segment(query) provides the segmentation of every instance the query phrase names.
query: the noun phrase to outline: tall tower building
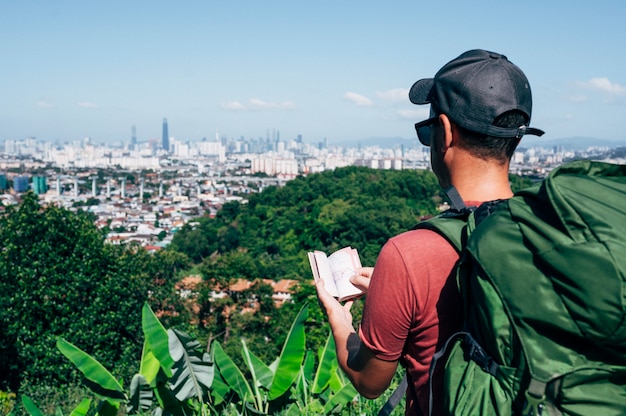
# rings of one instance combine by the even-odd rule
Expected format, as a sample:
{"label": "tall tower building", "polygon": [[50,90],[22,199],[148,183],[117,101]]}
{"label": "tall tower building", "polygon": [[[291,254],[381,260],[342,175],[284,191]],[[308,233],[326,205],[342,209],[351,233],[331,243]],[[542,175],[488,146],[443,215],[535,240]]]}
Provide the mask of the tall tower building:
{"label": "tall tower building", "polygon": [[169,144],[169,140],[168,123],[166,118],[163,119],[162,140],[162,148],[168,152],[169,152],[170,145]]}
{"label": "tall tower building", "polygon": [[136,148],[137,142],[136,131],[136,127],[133,125],[131,129],[131,141],[130,146],[131,150],[134,150]]}

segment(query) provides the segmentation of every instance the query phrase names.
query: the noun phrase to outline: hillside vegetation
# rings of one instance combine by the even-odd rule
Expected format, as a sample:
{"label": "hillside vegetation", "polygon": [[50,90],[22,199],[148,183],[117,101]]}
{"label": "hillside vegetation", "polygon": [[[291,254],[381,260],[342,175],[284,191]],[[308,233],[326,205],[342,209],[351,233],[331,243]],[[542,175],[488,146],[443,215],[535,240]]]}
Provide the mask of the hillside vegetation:
{"label": "hillside vegetation", "polygon": [[[28,194],[20,206],[9,208],[0,221],[0,353],[0,390],[29,395],[46,403],[53,394],[70,401],[72,397],[58,392],[79,385],[79,375],[55,348],[56,339],[63,337],[96,358],[128,384],[142,349],[141,310],[146,301],[166,325],[184,329],[207,345],[217,339],[234,361],[240,356],[240,340],[245,338],[250,351],[268,363],[277,356],[292,322],[305,302],[315,300],[306,252],[314,249],[331,252],[348,244],[357,248],[365,265],[374,265],[379,250],[389,237],[409,229],[422,217],[433,215],[443,198],[434,175],[427,171],[390,171],[348,167],[295,179],[280,187],[270,187],[244,201],[226,203],[214,218],[196,218],[177,233],[168,249],[150,255],[138,246],[116,247],[104,244],[104,234],[96,228],[89,214],[72,212],[56,207],[42,208],[33,194]],[[212,292],[225,288],[237,279],[252,281],[294,279],[300,282],[292,301],[277,309],[271,297],[272,288],[261,281],[242,293],[223,298],[213,298]],[[311,307],[306,324],[308,350],[315,351],[325,342],[328,332],[325,320],[318,308]],[[202,277],[191,303],[183,301],[174,288],[178,281],[194,272]],[[515,177],[514,188],[528,184]],[[240,313],[246,308],[256,313]]]}

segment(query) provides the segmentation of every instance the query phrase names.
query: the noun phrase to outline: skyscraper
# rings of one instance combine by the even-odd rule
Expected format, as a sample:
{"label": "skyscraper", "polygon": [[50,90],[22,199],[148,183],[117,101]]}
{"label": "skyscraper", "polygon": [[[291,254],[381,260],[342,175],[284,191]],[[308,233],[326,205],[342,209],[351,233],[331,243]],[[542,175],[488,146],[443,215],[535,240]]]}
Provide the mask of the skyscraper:
{"label": "skyscraper", "polygon": [[169,152],[169,148],[170,148],[169,144],[169,140],[168,123],[166,118],[163,119],[162,140],[162,148],[167,152]]}
{"label": "skyscraper", "polygon": [[29,186],[29,177],[24,175],[19,175],[21,176],[15,176],[13,181],[14,181],[13,185],[14,191],[20,193],[25,192],[28,190]]}
{"label": "skyscraper", "polygon": [[45,194],[47,191],[47,181],[45,176],[33,176],[32,179],[32,188],[35,193],[35,194],[40,195]]}
{"label": "skyscraper", "polygon": [[135,149],[137,144],[136,131],[136,127],[133,125],[131,129],[131,141],[130,146],[131,150],[133,150]]}

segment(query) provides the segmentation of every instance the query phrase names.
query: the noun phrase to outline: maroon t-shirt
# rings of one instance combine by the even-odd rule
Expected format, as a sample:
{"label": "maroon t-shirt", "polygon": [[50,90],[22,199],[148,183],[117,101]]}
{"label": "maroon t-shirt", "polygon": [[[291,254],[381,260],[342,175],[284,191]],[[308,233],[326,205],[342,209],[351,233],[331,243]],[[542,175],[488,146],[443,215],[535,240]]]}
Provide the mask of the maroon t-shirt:
{"label": "maroon t-shirt", "polygon": [[[440,235],[433,231],[420,229],[409,231],[392,238],[383,246],[376,263],[366,298],[361,326],[359,332],[361,340],[379,359],[387,361],[401,360],[406,364],[413,386],[409,386],[406,398],[406,414],[415,415],[418,402],[423,414],[428,414],[428,374],[432,357],[452,334],[460,329],[462,324],[461,299],[457,290],[453,271],[459,256],[455,249]],[[436,375],[434,379],[434,395],[433,406],[434,414],[440,414],[442,410],[441,396],[442,380]]]}

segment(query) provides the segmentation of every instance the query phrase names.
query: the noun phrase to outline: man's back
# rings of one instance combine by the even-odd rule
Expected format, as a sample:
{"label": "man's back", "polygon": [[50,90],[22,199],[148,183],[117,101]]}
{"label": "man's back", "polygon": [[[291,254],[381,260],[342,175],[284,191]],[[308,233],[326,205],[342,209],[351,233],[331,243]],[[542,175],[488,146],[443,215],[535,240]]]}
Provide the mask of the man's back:
{"label": "man's back", "polygon": [[[414,407],[418,405],[415,401],[416,393],[422,413],[427,415],[428,403],[428,376],[431,360],[437,350],[441,348],[449,336],[461,328],[462,320],[460,297],[453,279],[449,279],[459,256],[455,248],[439,234],[429,230],[420,229],[406,232],[390,239],[382,249],[376,264],[363,314],[360,332],[361,340],[379,359],[392,361],[399,360],[406,366],[410,382],[407,398],[407,414],[416,414]],[[441,380],[437,379],[435,394],[440,398]]]}

